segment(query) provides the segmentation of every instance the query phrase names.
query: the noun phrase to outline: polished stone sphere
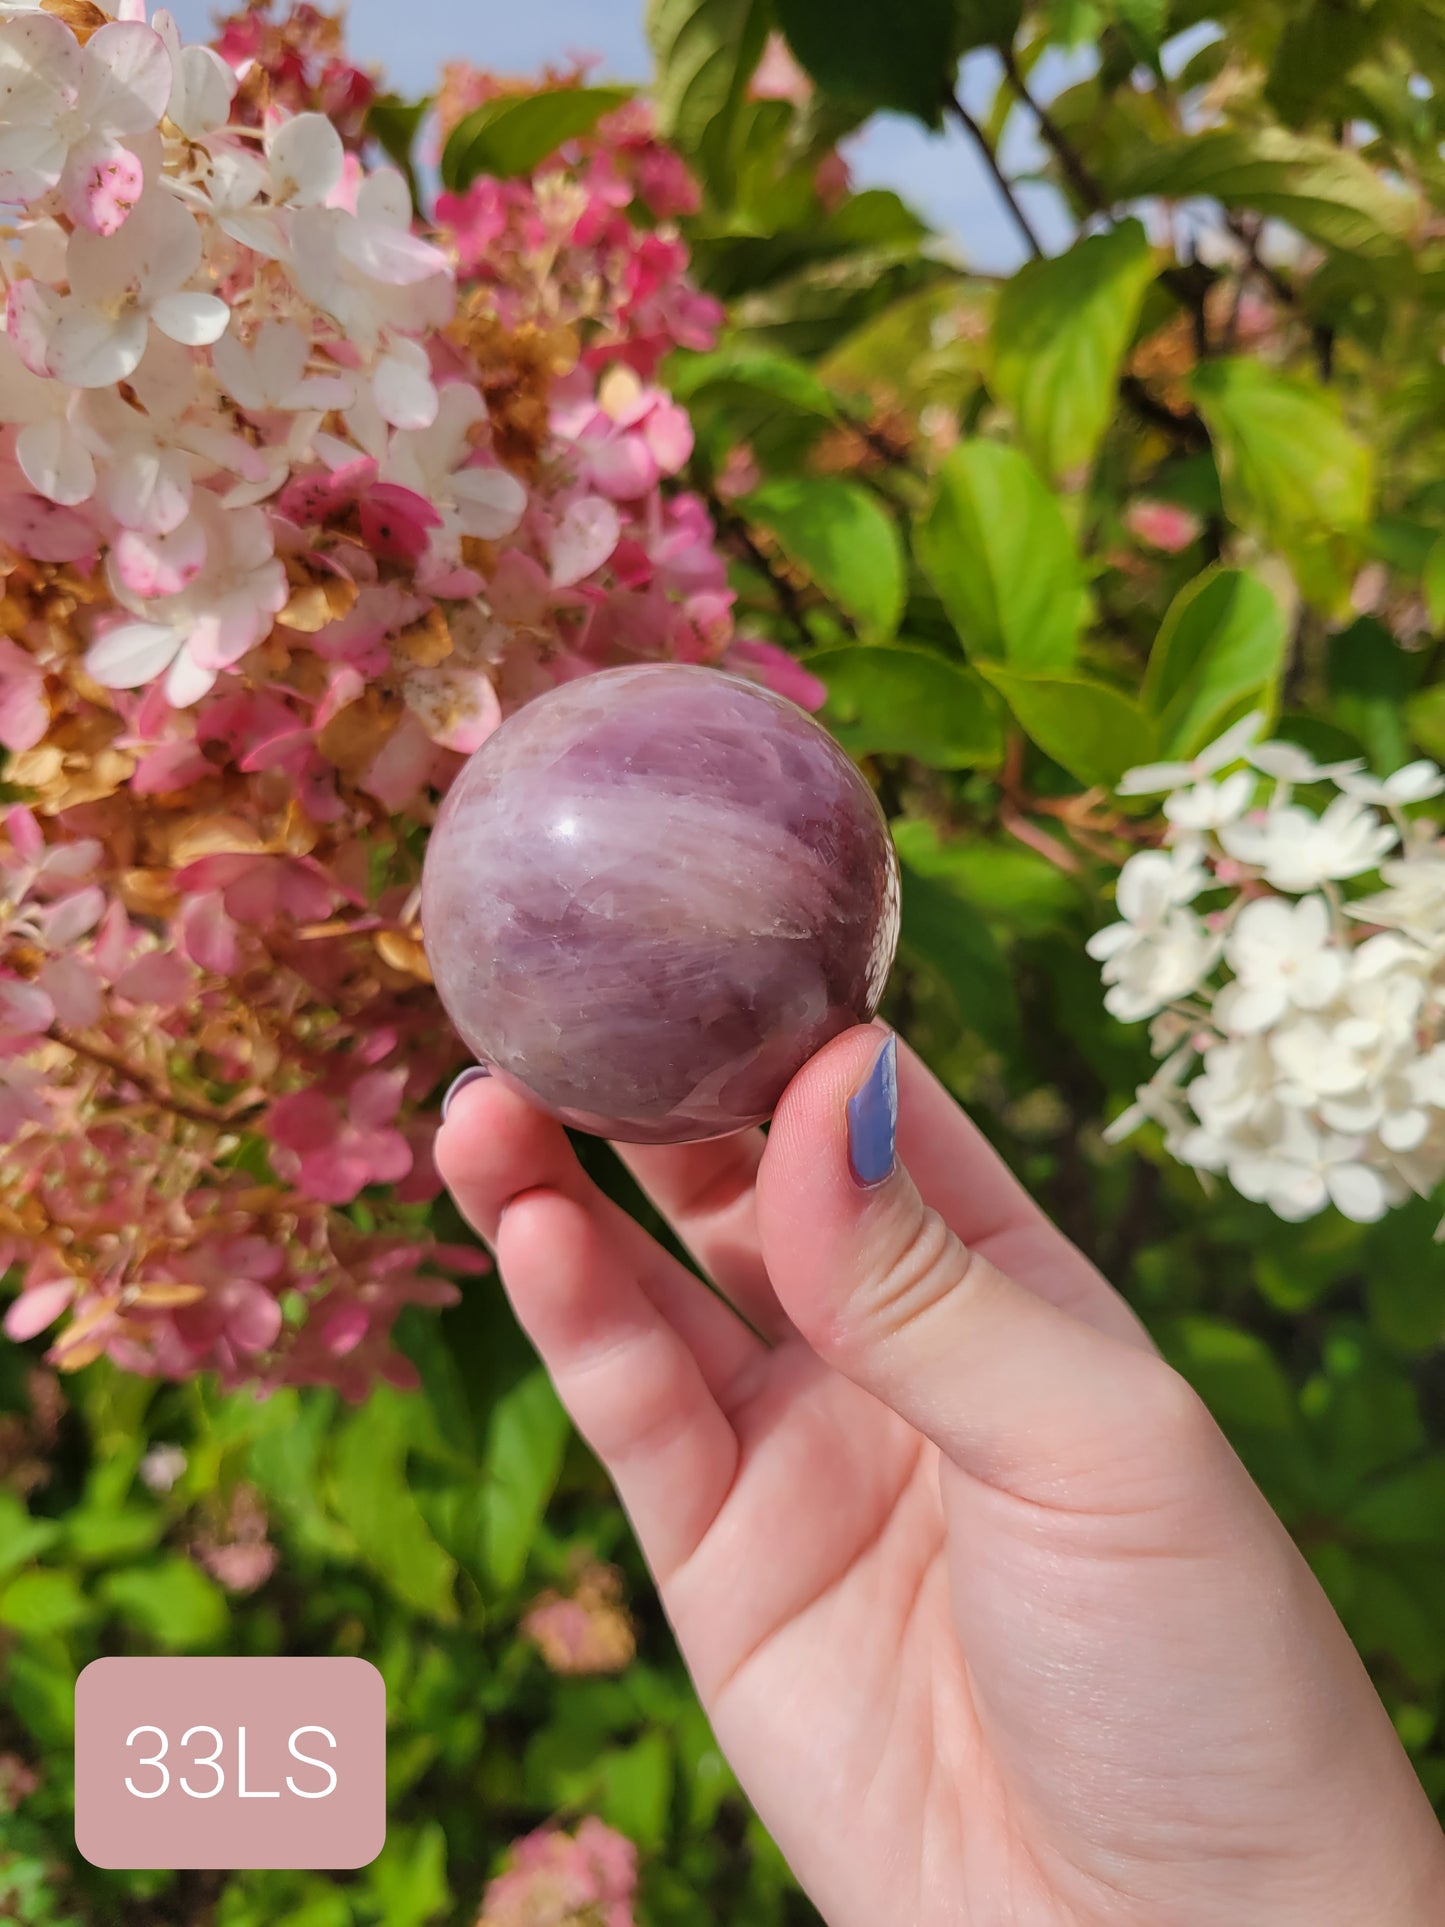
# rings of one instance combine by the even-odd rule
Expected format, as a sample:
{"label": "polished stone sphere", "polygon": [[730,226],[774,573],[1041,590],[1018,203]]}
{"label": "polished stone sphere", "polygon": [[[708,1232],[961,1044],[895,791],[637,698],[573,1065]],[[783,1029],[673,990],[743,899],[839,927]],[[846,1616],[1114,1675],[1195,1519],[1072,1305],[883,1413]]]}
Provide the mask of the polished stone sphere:
{"label": "polished stone sphere", "polygon": [[894,956],[899,922],[898,868],[885,818],[870,789],[837,743],[799,707],[753,683],[709,668],[663,664],[610,669],[559,685],[514,713],[476,752],[449,790],[430,840],[422,881],[422,932],[436,987],[454,1026],[481,1064],[566,1124],[620,1140],[659,1143],[718,1137],[768,1118],[792,1075],[832,1036],[874,1015]]}

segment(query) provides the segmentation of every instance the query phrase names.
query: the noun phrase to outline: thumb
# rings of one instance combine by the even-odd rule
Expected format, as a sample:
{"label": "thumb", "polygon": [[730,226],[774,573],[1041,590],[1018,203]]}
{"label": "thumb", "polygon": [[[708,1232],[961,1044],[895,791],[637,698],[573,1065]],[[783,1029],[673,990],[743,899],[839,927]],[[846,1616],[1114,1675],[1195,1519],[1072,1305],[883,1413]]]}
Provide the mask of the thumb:
{"label": "thumb", "polygon": [[1005,1193],[969,1200],[967,1226],[955,1201],[951,1223],[926,1201],[895,1155],[897,1112],[896,1040],[874,1026],[846,1032],[817,1054],[789,1084],[772,1123],[757,1180],[757,1216],[763,1256],[782,1306],[803,1338],[823,1360],[897,1411],[966,1473],[1041,1503],[1085,1507],[1130,1501],[1118,1483],[1133,1487],[1163,1438],[1212,1423],[1187,1383],[1151,1351],[1088,1324],[1007,1276],[986,1255],[991,1236],[1003,1231],[1009,1203]]}

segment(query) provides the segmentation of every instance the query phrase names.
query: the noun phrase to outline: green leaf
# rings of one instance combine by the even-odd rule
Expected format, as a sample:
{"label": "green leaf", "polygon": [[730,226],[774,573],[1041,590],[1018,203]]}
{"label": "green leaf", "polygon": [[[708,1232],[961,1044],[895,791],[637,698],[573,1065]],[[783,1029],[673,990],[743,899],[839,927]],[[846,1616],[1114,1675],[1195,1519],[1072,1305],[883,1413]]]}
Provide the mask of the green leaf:
{"label": "green leaf", "polygon": [[151,1550],[162,1536],[166,1520],[156,1507],[123,1506],[112,1509],[102,1505],[91,1504],[68,1514],[65,1523],[67,1548],[71,1556],[80,1564],[99,1565],[127,1560]]}
{"label": "green leaf", "polygon": [[330,1484],[333,1509],[354,1535],[361,1558],[403,1602],[447,1624],[458,1616],[454,1593],[455,1563],[433,1536],[407,1481],[408,1426],[401,1395],[381,1387],[336,1430]]}
{"label": "green leaf", "polygon": [[1257,1335],[1218,1319],[1192,1314],[1168,1322],[1159,1334],[1161,1346],[1227,1428],[1239,1426],[1284,1432],[1296,1426],[1297,1408],[1294,1391],[1268,1346]]}
{"label": "green leaf", "polygon": [[1445,1545],[1445,1455],[1436,1454],[1377,1484],[1349,1508],[1345,1516],[1350,1526],[1376,1543],[1386,1545],[1435,1547]]}
{"label": "green leaf", "polygon": [[674,1782],[674,1755],[670,1737],[664,1732],[650,1731],[629,1746],[604,1752],[599,1761],[599,1789],[596,1802],[599,1816],[645,1850],[656,1851],[665,1846],[667,1818]]}
{"label": "green leaf", "polygon": [[451,1908],[452,1897],[447,1880],[447,1838],[441,1820],[433,1819],[411,1827],[388,1826],[386,1842],[378,1858],[368,1868],[363,1882],[370,1902],[380,1910],[381,1927],[423,1927]]}
{"label": "green leaf", "polygon": [[634,89],[620,86],[564,87],[522,95],[507,95],[488,101],[466,116],[454,128],[445,145],[440,168],[443,185],[454,192],[464,191],[478,175],[506,178],[529,173],[565,143],[591,132],[604,115],[633,97]]}
{"label": "green leaf", "polygon": [[1133,219],[1103,233],[1087,237],[1059,256],[1027,263],[1002,287],[992,327],[992,388],[1012,414],[1024,446],[1045,473],[1055,478],[1089,467],[1115,407],[1118,371],[1134,332],[1144,295],[1156,271],[1155,257],[1141,223]]}
{"label": "green leaf", "polygon": [[1439,536],[1433,543],[1426,557],[1423,574],[1423,588],[1427,607],[1432,625],[1436,633],[1445,630],[1445,536]]}
{"label": "green leaf", "polygon": [[1112,786],[1127,769],[1151,761],[1158,753],[1157,731],[1138,702],[1121,690],[1081,677],[1028,677],[985,663],[980,671],[1003,696],[1024,733],[1051,758],[1085,785]]}
{"label": "green leaf", "polygon": [[106,1604],[149,1642],[169,1651],[188,1651],[215,1646],[224,1636],[228,1621],[226,1598],[217,1584],[189,1558],[173,1553],[150,1565],[117,1569],[103,1576],[97,1591]]}
{"label": "green leaf", "polygon": [[529,1372],[497,1400],[491,1411],[483,1460],[483,1529],[486,1563],[497,1586],[508,1591],[520,1582],[539,1527],[559,1477],[569,1428],[568,1421],[544,1370],[538,1368]]}
{"label": "green leaf", "polygon": [[829,93],[879,109],[889,109],[913,115],[934,129],[941,125],[943,105],[952,88],[959,52],[955,0],[908,0],[906,5],[886,8],[871,0],[774,0],[778,23],[800,64]]}
{"label": "green leaf", "polygon": [[1406,706],[1405,718],[1410,739],[1437,761],[1445,760],[1445,684],[1435,684],[1411,697]]}
{"label": "green leaf", "polygon": [[1441,1290],[1437,1266],[1429,1262],[1433,1253],[1433,1232],[1439,1218],[1439,1207],[1426,1199],[1413,1199],[1370,1228],[1363,1264],[1367,1308],[1373,1330],[1390,1346],[1407,1353],[1428,1353],[1445,1345],[1445,1293]]}
{"label": "green leaf", "polygon": [[1246,571],[1212,568],[1185,585],[1171,604],[1152,649],[1141,693],[1144,707],[1158,722],[1161,747],[1167,756],[1190,758],[1234,719],[1258,702],[1268,707],[1285,660],[1287,635],[1283,612],[1268,586]]}
{"label": "green leaf", "polygon": [[937,589],[966,653],[976,661],[1000,659],[1019,672],[1069,669],[1075,658],[1085,595],[1071,535],[1056,500],[1023,455],[998,443],[974,439],[953,450],[941,467],[936,502],[914,531],[918,561]]}
{"label": "green leaf", "polygon": [[1206,362],[1191,376],[1191,391],[1214,442],[1226,507],[1232,519],[1288,550],[1297,535],[1320,537],[1362,530],[1370,518],[1374,488],[1373,451],[1345,423],[1337,396],[1310,383],[1281,374],[1263,362],[1238,357]]}
{"label": "green leaf", "polygon": [[45,1634],[65,1632],[89,1616],[94,1609],[74,1576],[67,1572],[43,1569],[16,1574],[0,1592],[0,1624],[23,1634]]}
{"label": "green leaf", "polygon": [[829,689],[824,719],[842,744],[855,758],[875,754],[906,755],[936,768],[967,768],[998,761],[1003,745],[998,702],[976,672],[931,652],[902,645],[875,646],[857,645],[812,652],[804,659],[807,666]]}
{"label": "green leaf", "polygon": [[1247,208],[1284,222],[1324,246],[1360,254],[1377,261],[1401,257],[1417,213],[1413,201],[1386,185],[1380,173],[1341,145],[1295,135],[1277,127],[1264,126],[1248,131],[1232,129],[1209,132],[1158,152],[1126,171],[1111,184],[1119,200],[1158,197],[1169,199],[1212,198],[1231,208]]}
{"label": "green leaf", "polygon": [[391,161],[399,168],[407,182],[414,208],[421,206],[414,166],[413,151],[418,127],[433,103],[429,96],[410,102],[394,93],[375,96],[366,112],[365,131],[376,140]]}
{"label": "green leaf", "polygon": [[905,582],[902,549],[895,523],[866,488],[842,477],[777,478],[738,503],[738,512],[770,529],[789,559],[803,567],[820,589],[874,636],[887,636],[896,629],[903,607]]}
{"label": "green leaf", "polygon": [[971,905],[995,927],[1011,936],[1039,935],[1054,931],[1080,908],[1081,892],[1074,880],[1040,854],[1011,839],[989,840],[973,832],[941,840],[934,824],[920,819],[898,818],[892,822],[893,839],[901,861],[920,876],[935,879]]}
{"label": "green leaf", "polygon": [[1362,617],[1328,638],[1327,677],[1330,699],[1329,716],[1362,744],[1373,768],[1383,776],[1407,761],[1406,705],[1421,661],[1404,653],[1390,631],[1374,617]]}
{"label": "green leaf", "polygon": [[1392,21],[1390,5],[1357,0],[1313,0],[1288,14],[1273,57],[1264,96],[1282,120],[1297,127],[1316,117],[1352,68],[1373,48]]}
{"label": "green leaf", "polygon": [[689,158],[701,161],[711,199],[730,206],[736,170],[736,131],[741,110],[746,106],[747,86],[763,50],[769,26],[769,12],[763,0],[647,0],[646,29],[656,64],[652,91],[662,136]]}
{"label": "green leaf", "polygon": [[954,0],[958,53],[981,47],[1005,48],[1011,45],[1018,31],[1022,14],[1022,0]]}
{"label": "green leaf", "polygon": [[961,1024],[993,1045],[1018,1041],[1020,1016],[1009,968],[995,936],[977,910],[947,880],[914,871],[903,865],[900,947],[907,958],[929,970],[951,995]]}
{"label": "green leaf", "polygon": [[716,389],[725,392],[737,390],[832,420],[839,414],[838,400],[805,362],[783,355],[731,344],[706,353],[690,354],[679,358],[667,372],[669,392],[679,401],[690,402]]}
{"label": "green leaf", "polygon": [[32,1517],[23,1502],[13,1493],[0,1486],[0,1577],[14,1571],[45,1551],[61,1536],[62,1528],[57,1522]]}
{"label": "green leaf", "polygon": [[6,1655],[5,1680],[7,1704],[44,1747],[68,1748],[73,1740],[76,1667],[61,1642],[51,1640],[29,1646],[13,1647]]}

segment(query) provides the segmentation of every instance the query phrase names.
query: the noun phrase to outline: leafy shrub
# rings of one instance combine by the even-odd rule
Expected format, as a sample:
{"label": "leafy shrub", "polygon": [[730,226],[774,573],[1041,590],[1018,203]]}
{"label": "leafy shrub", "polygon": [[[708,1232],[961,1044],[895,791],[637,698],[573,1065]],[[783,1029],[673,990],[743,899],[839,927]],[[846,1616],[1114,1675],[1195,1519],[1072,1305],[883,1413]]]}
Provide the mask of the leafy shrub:
{"label": "leafy shrub", "polygon": [[[1445,1612],[1439,1207],[1402,1187],[1292,1221],[1189,1168],[1156,1086],[1127,1145],[1111,1130],[1153,1067],[1135,1018],[1158,1017],[1158,988],[1111,1015],[1087,944],[1123,912],[1166,830],[1139,765],[1186,764],[1255,710],[1300,755],[1297,800],[1323,808],[1318,765],[1369,785],[1444,749],[1445,495],[1441,491],[1441,43],[1429,8],[1171,6],[936,0],[891,10],[833,0],[652,0],[655,109],[567,74],[523,92],[461,67],[448,72],[431,121],[351,70],[328,22],[243,14],[217,44],[251,66],[228,113],[327,112],[352,168],[382,147],[413,182],[419,126],[441,127],[433,227],[463,294],[454,317],[401,329],[382,390],[395,417],[444,369],[478,398],[479,465],[527,491],[518,522],[463,548],[416,460],[372,500],[381,469],[291,500],[277,619],[204,693],[101,673],[120,534],[111,510],[55,501],[54,434],[0,442],[0,481],[23,551],[7,560],[0,694],[11,818],[0,991],[11,1346],[1,1354],[0,1626],[4,1642],[0,1877],[11,1909],[37,1921],[462,1922],[507,1907],[529,1865],[616,1885],[626,1856],[592,1855],[589,1819],[634,1843],[642,1920],[809,1918],[713,1745],[605,1482],[565,1422],[491,1280],[449,1285],[475,1257],[428,1167],[437,1092],[457,1061],[427,985],[412,914],[427,820],[475,728],[566,672],[642,653],[727,661],[816,704],[885,800],[905,873],[903,949],[887,1007],[1066,1230],[1117,1280],[1218,1415],[1341,1610],[1433,1797],[1445,1803]],[[69,1851],[69,1713],[74,1674],[97,1651],[365,1652],[386,1673],[392,1722],[387,1851],[360,1876],[98,1874]],[[1030,259],[1008,278],[969,273],[895,194],[851,189],[838,143],[878,108],[959,130],[980,152]],[[1440,803],[1420,774],[1382,799],[1430,854]],[[1441,917],[1427,905],[1413,920],[1422,1010],[1437,1022]],[[999,154],[1006,128],[1035,138],[1049,189],[1012,183]],[[407,528],[371,583],[346,573],[387,512]],[[325,290],[304,296],[328,379],[338,322]],[[1034,239],[1045,191],[1077,237],[1046,259]],[[602,1145],[581,1150],[619,1199],[648,1213]],[[1227,890],[1253,889],[1270,866],[1224,849]],[[1071,83],[1049,97],[1044,56],[1064,49]],[[508,1843],[553,1821],[566,1832],[507,1858]],[[377,635],[353,611],[385,591]]]}

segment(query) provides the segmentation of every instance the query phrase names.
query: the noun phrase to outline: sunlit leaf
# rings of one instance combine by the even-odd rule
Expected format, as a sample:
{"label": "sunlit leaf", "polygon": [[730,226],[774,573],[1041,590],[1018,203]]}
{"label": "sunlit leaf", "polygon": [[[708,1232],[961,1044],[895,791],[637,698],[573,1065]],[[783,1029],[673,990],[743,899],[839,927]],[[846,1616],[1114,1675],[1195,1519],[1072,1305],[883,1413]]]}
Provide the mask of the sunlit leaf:
{"label": "sunlit leaf", "polygon": [[1059,256],[1026,264],[1001,290],[992,327],[992,386],[1013,415],[1021,441],[1046,474],[1058,478],[1088,465],[1117,406],[1117,377],[1147,288],[1156,271],[1156,260],[1141,224],[1132,220],[1081,241]]}
{"label": "sunlit leaf", "polygon": [[464,189],[481,174],[504,178],[529,173],[566,142],[591,132],[603,115],[632,98],[632,88],[616,87],[564,87],[536,93],[500,96],[483,104],[464,117],[451,132],[441,156],[442,185],[456,192]]}
{"label": "sunlit leaf", "polygon": [[1141,695],[1145,709],[1157,720],[1162,746],[1167,755],[1188,758],[1212,739],[1238,713],[1268,699],[1284,666],[1287,636],[1283,610],[1264,582],[1244,571],[1215,568],[1186,584],[1169,608],[1152,649]]}
{"label": "sunlit leaf", "polygon": [[1025,457],[1000,443],[977,440],[961,443],[942,464],[933,508],[914,528],[917,559],[936,587],[967,655],[978,660],[1001,660],[1021,672],[1067,669],[1074,661],[1083,609],[1083,587],[1072,539],[1056,500]]}
{"label": "sunlit leaf", "polygon": [[823,681],[830,694],[823,718],[848,751],[858,757],[879,753],[909,756],[937,768],[967,768],[996,761],[1002,750],[999,704],[977,673],[930,651],[898,645],[882,646],[857,645],[814,652],[806,658],[807,667]]}
{"label": "sunlit leaf", "polygon": [[874,637],[892,634],[902,613],[904,585],[902,549],[895,524],[868,489],[842,477],[820,476],[771,480],[738,503],[739,513],[769,529],[789,558],[803,568],[824,593]]}

